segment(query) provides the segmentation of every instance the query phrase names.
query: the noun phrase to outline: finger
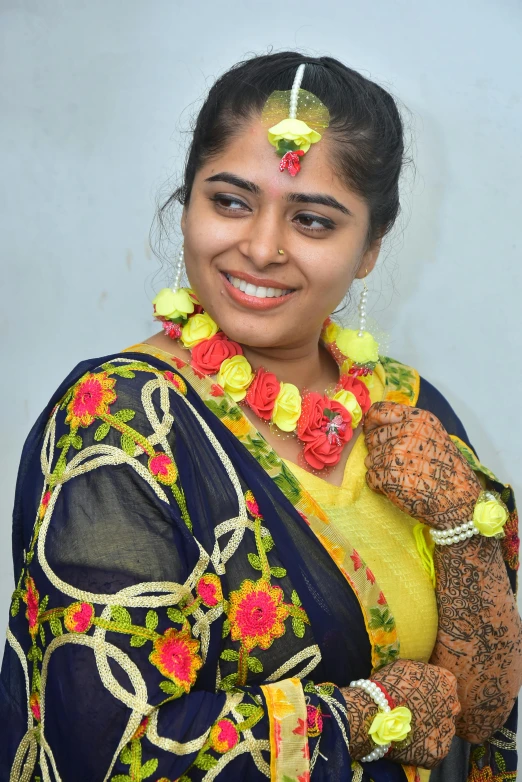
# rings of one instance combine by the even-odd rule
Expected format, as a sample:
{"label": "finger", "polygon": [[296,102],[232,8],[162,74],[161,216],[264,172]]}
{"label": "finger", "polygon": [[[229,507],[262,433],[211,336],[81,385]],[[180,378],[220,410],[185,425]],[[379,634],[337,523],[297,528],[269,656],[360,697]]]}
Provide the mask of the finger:
{"label": "finger", "polygon": [[408,406],[397,403],[384,401],[372,404],[365,416],[363,426],[365,432],[368,432],[377,427],[385,424],[396,423],[400,422],[412,410]]}
{"label": "finger", "polygon": [[377,493],[383,494],[382,485],[382,479],[376,470],[370,468],[366,474],[366,480],[368,485],[370,489]]}

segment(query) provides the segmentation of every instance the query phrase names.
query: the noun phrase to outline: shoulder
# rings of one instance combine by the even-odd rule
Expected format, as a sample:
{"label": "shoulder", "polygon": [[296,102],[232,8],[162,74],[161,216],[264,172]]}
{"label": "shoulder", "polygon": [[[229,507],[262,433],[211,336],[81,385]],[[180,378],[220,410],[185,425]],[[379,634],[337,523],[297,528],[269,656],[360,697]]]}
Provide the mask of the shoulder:
{"label": "shoulder", "polygon": [[449,434],[460,439],[470,447],[472,447],[464,426],[451,404],[444,394],[414,368],[396,359],[386,356],[380,358],[385,376],[385,400],[393,401],[427,410],[434,414],[441,422]]}

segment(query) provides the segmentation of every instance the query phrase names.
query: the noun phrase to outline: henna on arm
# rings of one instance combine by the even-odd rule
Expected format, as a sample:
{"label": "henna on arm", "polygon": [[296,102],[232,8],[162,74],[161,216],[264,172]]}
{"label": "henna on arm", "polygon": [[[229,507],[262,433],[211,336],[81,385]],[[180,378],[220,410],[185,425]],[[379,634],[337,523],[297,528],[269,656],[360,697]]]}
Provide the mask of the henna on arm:
{"label": "henna on arm", "polygon": [[[480,536],[449,546],[438,547],[435,556],[439,626],[435,647],[430,662],[448,669],[457,677],[462,710],[457,727],[458,736],[476,742],[487,739],[507,718],[522,682],[522,626],[501,554],[498,541]],[[403,511],[436,529],[448,529],[472,518],[474,505],[482,487],[477,477],[451,439],[438,418],[428,411],[387,402],[372,405],[364,423],[366,443],[369,451],[367,481],[372,489],[386,496]]]}
{"label": "henna on arm", "polygon": [[437,547],[435,554],[439,624],[436,642],[430,662],[452,671],[457,678],[462,712],[457,722],[457,735],[477,744],[492,735],[504,722],[510,712],[522,681],[522,626],[516,603],[510,587],[498,540],[478,536],[465,541],[447,546]]}

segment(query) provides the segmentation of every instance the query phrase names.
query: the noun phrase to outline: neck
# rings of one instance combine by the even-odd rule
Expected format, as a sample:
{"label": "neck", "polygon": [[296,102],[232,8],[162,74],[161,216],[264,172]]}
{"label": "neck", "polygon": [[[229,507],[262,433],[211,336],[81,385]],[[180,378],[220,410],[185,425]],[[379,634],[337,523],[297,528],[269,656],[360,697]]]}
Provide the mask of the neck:
{"label": "neck", "polygon": [[260,348],[242,345],[245,356],[255,371],[262,366],[266,371],[274,373],[280,381],[294,384],[297,388],[323,393],[328,386],[336,384],[339,378],[339,370],[333,358],[324,347],[320,344],[318,335],[316,342],[290,347]]}

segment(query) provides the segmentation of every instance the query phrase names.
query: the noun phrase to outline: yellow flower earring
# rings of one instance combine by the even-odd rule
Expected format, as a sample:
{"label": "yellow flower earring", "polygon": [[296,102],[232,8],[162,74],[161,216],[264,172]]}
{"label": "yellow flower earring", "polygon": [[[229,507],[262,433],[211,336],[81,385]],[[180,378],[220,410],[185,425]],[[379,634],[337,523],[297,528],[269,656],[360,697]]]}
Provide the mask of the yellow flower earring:
{"label": "yellow flower earring", "polygon": [[173,285],[171,288],[162,288],[152,301],[154,308],[154,317],[161,321],[166,335],[174,339],[181,337],[182,326],[198,304],[197,298],[191,289],[179,287],[184,264],[184,245],[182,245],[178,259]]}
{"label": "yellow flower earring", "polygon": [[[316,128],[326,128],[329,123],[329,111],[316,96],[311,93],[300,88],[306,66],[304,62],[298,67],[291,91],[275,91],[269,96],[263,111],[263,123],[270,122],[281,115],[284,110],[287,116],[268,128],[268,140],[276,149],[277,154],[281,156],[280,171],[288,170],[291,176],[295,176],[300,170],[300,158],[309,150],[311,145],[319,141],[323,137]],[[297,119],[298,105],[301,118]]]}

